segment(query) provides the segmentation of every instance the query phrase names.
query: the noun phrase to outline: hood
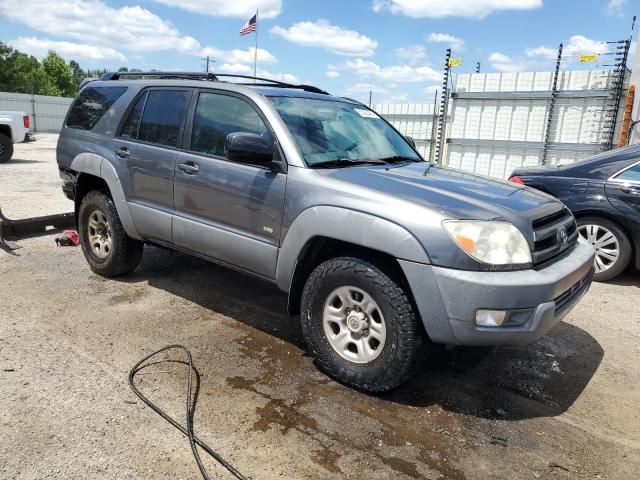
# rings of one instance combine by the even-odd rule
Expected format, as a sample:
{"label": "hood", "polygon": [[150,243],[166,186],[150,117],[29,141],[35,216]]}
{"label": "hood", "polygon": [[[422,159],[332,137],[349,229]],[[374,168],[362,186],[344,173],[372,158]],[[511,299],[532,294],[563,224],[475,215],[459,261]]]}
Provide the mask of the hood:
{"label": "hood", "polygon": [[435,210],[443,217],[463,219],[486,219],[503,218],[514,221],[514,217],[526,217],[527,221],[538,216],[535,212],[560,209],[562,205],[557,199],[525,186],[476,175],[440,166],[430,166],[426,161],[399,166],[377,167],[358,167],[327,170],[326,174],[336,180],[347,182],[384,194]]}

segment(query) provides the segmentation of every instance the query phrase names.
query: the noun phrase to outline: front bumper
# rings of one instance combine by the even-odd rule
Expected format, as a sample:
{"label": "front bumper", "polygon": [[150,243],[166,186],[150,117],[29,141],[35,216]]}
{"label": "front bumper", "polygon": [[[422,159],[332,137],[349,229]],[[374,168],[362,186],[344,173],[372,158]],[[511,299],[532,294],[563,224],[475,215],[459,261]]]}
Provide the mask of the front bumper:
{"label": "front bumper", "polygon": [[[543,269],[501,272],[482,272],[458,270],[401,261],[401,265],[410,284],[417,305],[427,332],[434,342],[457,345],[517,345],[530,343],[544,335],[568,313],[588,290],[592,281],[594,252],[591,246],[581,241],[566,256]],[[477,309],[507,310],[517,314],[519,324],[497,327],[476,326],[475,319]]]}

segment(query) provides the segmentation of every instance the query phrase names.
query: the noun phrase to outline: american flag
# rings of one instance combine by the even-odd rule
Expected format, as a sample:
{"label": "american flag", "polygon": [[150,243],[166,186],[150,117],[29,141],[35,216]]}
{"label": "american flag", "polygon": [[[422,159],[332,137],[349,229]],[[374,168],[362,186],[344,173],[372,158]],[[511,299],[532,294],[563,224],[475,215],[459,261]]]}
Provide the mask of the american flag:
{"label": "american flag", "polygon": [[245,35],[256,31],[257,27],[257,14],[256,14],[246,23],[244,25],[241,29],[240,31],[240,35]]}

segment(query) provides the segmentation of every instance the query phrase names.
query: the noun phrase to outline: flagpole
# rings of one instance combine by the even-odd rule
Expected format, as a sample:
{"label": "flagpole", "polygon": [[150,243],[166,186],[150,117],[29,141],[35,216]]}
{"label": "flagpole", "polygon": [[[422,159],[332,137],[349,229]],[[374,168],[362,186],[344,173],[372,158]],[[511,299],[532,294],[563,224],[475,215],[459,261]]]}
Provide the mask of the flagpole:
{"label": "flagpole", "polygon": [[[255,41],[254,62],[254,77],[258,76],[257,75],[257,63],[258,43],[258,9],[256,9],[256,22],[255,37]],[[255,79],[254,82],[255,84]]]}

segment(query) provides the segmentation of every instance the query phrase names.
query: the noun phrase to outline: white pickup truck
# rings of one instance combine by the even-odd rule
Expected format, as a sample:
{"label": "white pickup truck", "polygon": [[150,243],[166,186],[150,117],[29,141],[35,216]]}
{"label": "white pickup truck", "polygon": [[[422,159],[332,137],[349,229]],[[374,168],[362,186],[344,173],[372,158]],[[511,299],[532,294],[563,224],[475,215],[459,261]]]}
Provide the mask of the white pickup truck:
{"label": "white pickup truck", "polygon": [[30,131],[30,118],[25,112],[9,111],[0,111],[0,164],[8,162],[11,158],[13,154],[13,144],[18,143],[26,142],[31,140]]}

